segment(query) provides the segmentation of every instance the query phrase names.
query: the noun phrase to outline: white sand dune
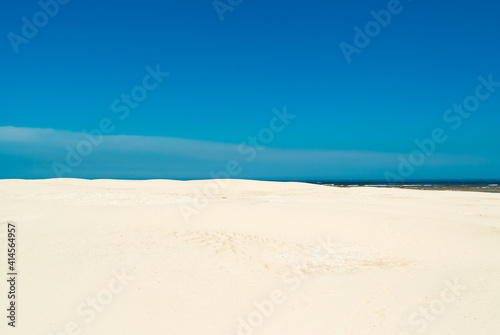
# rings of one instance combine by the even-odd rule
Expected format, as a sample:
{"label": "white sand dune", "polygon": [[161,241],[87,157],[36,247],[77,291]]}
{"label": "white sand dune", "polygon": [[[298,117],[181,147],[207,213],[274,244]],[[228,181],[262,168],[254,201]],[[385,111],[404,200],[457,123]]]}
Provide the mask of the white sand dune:
{"label": "white sand dune", "polygon": [[[205,187],[207,181],[137,181],[55,179],[35,181],[0,180],[0,261],[6,265],[6,231],[8,222],[15,222],[18,228],[18,291],[16,328],[8,327],[4,314],[0,327],[2,334],[44,335],[51,334],[183,334],[342,335],[395,334],[500,334],[500,194],[379,188],[337,188],[298,183],[280,183],[234,180],[205,199],[199,191]],[[182,214],[194,201],[207,205],[187,220]],[[7,306],[7,283],[2,279],[0,304]]]}

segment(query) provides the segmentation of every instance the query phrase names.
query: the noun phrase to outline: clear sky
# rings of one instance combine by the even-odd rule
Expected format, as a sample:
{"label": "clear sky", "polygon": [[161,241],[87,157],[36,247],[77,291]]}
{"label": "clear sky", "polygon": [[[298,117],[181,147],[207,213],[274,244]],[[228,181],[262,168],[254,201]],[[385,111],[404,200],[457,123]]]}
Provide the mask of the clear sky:
{"label": "clear sky", "polygon": [[[396,0],[331,1],[257,0],[108,1],[8,1],[1,2],[0,27],[2,33],[0,149],[0,178],[51,178],[55,176],[93,178],[163,178],[202,179],[225,171],[235,178],[285,179],[500,179],[500,37],[499,2],[491,0],[462,1]],[[84,134],[96,129],[104,134],[89,141]],[[453,109],[454,105],[469,104],[467,109]]]}

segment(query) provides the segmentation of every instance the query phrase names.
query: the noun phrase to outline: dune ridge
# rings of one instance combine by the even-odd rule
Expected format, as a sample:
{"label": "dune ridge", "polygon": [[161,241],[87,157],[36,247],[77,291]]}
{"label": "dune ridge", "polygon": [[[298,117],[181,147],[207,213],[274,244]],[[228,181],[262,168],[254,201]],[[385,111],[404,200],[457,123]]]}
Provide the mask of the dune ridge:
{"label": "dune ridge", "polygon": [[[6,224],[14,221],[19,228],[19,323],[15,330],[2,324],[4,334],[165,334],[347,334],[495,334],[499,332],[500,266],[500,194],[361,187],[345,188],[296,183],[231,180],[214,194],[205,195],[197,193],[208,181],[150,180],[146,181],[50,179],[46,180],[0,180],[0,248],[5,251]],[[198,201],[204,196],[208,204],[188,222],[182,217],[181,206]],[[5,281],[0,287],[6,293]]]}

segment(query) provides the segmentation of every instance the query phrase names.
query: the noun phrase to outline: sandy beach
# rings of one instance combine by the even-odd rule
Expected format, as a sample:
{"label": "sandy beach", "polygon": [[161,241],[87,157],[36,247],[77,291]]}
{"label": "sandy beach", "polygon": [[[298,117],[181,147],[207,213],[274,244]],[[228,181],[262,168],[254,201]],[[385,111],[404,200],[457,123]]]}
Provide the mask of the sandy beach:
{"label": "sandy beach", "polygon": [[[140,181],[52,179],[48,180],[0,180],[0,256],[3,272],[7,277],[7,226],[15,224],[17,245],[16,329],[1,323],[2,334],[38,335],[180,334],[227,335],[239,334],[286,335],[310,334],[319,335],[500,334],[500,193],[440,191],[361,187],[351,188],[330,187],[310,184],[233,180],[210,195],[199,194],[208,181],[179,181],[157,180]],[[2,309],[6,316],[8,283],[4,279],[0,285]],[[191,213],[193,203],[199,206]]]}

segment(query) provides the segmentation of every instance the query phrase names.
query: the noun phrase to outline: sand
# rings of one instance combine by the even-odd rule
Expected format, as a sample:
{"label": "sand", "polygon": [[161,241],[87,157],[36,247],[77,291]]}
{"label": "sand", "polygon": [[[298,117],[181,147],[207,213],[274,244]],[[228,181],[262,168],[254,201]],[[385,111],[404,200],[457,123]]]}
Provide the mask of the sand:
{"label": "sand", "polygon": [[[203,190],[207,181],[132,181],[54,179],[36,181],[0,180],[0,254],[3,276],[7,277],[6,233],[8,221],[17,225],[17,277],[16,328],[7,326],[7,282],[2,280],[0,296],[3,311],[1,333],[34,335],[61,334],[204,334],[320,335],[415,334],[500,334],[500,194],[379,188],[341,188],[306,184],[233,180],[223,188],[212,182],[213,194],[204,199]],[[193,210],[193,199],[199,209]]]}

